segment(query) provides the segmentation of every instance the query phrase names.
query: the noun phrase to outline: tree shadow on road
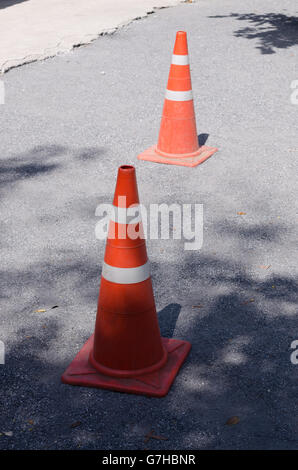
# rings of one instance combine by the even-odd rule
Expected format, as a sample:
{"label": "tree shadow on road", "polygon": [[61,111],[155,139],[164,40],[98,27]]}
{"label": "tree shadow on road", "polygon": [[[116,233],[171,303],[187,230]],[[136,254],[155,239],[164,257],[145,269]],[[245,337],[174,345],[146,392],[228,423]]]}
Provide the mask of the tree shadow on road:
{"label": "tree shadow on road", "polygon": [[[7,295],[5,314],[2,318],[16,333],[8,340],[6,365],[0,368],[2,409],[0,417],[0,429],[13,431],[13,437],[1,438],[0,447],[20,449],[152,449],[205,449],[296,448],[297,411],[295,366],[290,362],[290,343],[297,337],[298,327],[296,306],[297,281],[292,277],[268,273],[265,278],[257,279],[240,260],[232,262],[215,255],[187,253],[180,265],[173,261],[152,264],[153,278],[157,303],[163,307],[159,314],[161,333],[166,336],[182,338],[192,343],[192,350],[167,396],[160,399],[118,393],[105,390],[68,386],[60,383],[61,374],[93,331],[101,263],[93,256],[82,259],[75,252],[65,254],[65,259],[31,264],[29,259],[27,269],[16,267],[14,271],[3,271],[4,289]],[[243,236],[243,226],[228,226],[234,237],[257,239],[266,232],[269,241],[278,240],[279,235],[274,227],[249,230]],[[40,306],[44,292],[56,294],[59,308],[41,313],[34,313],[34,309]],[[167,441],[151,440],[145,444],[145,434],[152,428],[156,434],[168,437]],[[239,424],[231,427],[225,423],[231,416],[239,416]],[[172,302],[167,305],[161,292],[165,287]],[[11,297],[18,297],[14,310],[8,311]],[[179,286],[168,285],[167,277],[179,280]],[[63,293],[67,291],[73,293],[64,300]]]}
{"label": "tree shadow on road", "polygon": [[16,4],[22,3],[29,0],[1,0],[0,3],[0,9],[3,9],[12,6]]}
{"label": "tree shadow on road", "polygon": [[[16,339],[8,344],[7,363],[0,371],[2,376],[1,397],[3,404],[0,421],[1,429],[12,430],[15,437],[1,439],[1,448],[61,449],[65,448],[102,449],[143,449],[147,429],[154,429],[156,433],[167,437],[168,441],[156,441],[145,444],[149,449],[218,448],[291,448],[295,439],[296,383],[289,357],[289,346],[297,329],[297,318],[284,310],[283,302],[293,303],[297,284],[291,279],[279,276],[271,277],[265,282],[256,282],[243,273],[241,281],[248,290],[239,292],[239,279],[220,273],[211,280],[221,288],[223,282],[229,286],[225,294],[218,293],[200,309],[184,308],[180,315],[188,317],[182,338],[192,342],[192,351],[167,397],[163,399],[155,399],[100,390],[69,386],[60,384],[60,376],[93,329],[96,304],[94,298],[94,319],[82,311],[87,330],[78,325],[75,318],[66,326],[64,316],[72,316],[72,309],[67,310],[63,304],[52,312],[35,314],[27,308],[26,315],[32,315],[27,325],[18,329]],[[48,289],[53,288],[67,278],[70,283],[73,275],[74,302],[85,297],[89,282],[97,285],[97,276],[93,266],[89,266],[91,277],[78,276],[83,269],[79,265],[62,269],[60,276],[49,276]],[[160,314],[162,333],[171,336],[180,310],[179,303],[166,306]],[[34,287],[38,292],[37,271],[32,275],[21,277],[23,286]],[[239,415],[240,423],[235,427],[225,425],[226,419]],[[206,273],[200,266],[200,277],[206,281]],[[272,299],[272,283],[278,288]],[[189,275],[196,267],[190,266]],[[254,301],[245,303],[254,295]],[[83,272],[88,272],[87,263]]]}
{"label": "tree shadow on road", "polygon": [[0,174],[0,191],[13,189],[17,183],[34,179],[37,181],[39,177],[51,175],[55,175],[55,172],[64,168],[73,160],[78,162],[78,168],[80,163],[96,162],[105,152],[105,148],[101,147],[84,147],[77,149],[73,149],[60,145],[45,145],[36,146],[27,151],[11,157],[1,159]]}
{"label": "tree shadow on road", "polygon": [[17,156],[1,160],[0,177],[0,188],[9,187],[21,180],[40,176],[45,174],[50,173],[59,168],[60,165],[56,163],[49,163],[48,160],[64,151],[64,148],[60,146],[46,146],[42,147],[38,146],[32,148],[32,149]]}
{"label": "tree shadow on road", "polygon": [[271,13],[263,14],[249,13],[245,14],[233,13],[229,15],[220,15],[210,16],[210,18],[233,18],[248,23],[248,25],[234,32],[235,37],[257,40],[258,42],[256,48],[259,49],[262,54],[275,54],[277,49],[285,49],[298,45],[298,17],[290,16],[279,13]]}

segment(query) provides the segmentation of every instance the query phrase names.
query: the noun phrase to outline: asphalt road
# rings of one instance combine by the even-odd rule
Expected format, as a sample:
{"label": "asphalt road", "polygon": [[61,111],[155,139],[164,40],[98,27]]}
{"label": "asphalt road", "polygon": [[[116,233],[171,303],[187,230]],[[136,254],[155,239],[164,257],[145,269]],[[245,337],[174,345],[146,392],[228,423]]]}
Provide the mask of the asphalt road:
{"label": "asphalt road", "polygon": [[[298,79],[298,10],[296,0],[205,0],[160,11],[66,55],[14,69],[2,77],[6,91],[6,104],[0,105],[1,211],[1,339],[6,345],[6,364],[0,366],[0,449],[297,449],[297,392],[298,366],[291,363],[291,341],[298,339],[297,288],[296,214],[298,137],[298,106],[291,103],[291,82]],[[163,400],[60,384],[61,374],[93,331],[104,243],[95,239],[96,205],[112,200],[117,167],[125,162],[136,165],[141,203],[204,203],[204,243],[201,251],[184,251],[184,240],[148,240],[147,247],[152,266],[154,288],[162,334],[191,341],[193,349],[168,395]],[[221,150],[197,169],[153,164],[136,160],[137,154],[156,142],[175,31],[185,29],[188,33],[193,85],[199,135]],[[169,440],[145,440],[146,433],[151,430]],[[225,424],[233,415],[239,418],[238,424]]]}

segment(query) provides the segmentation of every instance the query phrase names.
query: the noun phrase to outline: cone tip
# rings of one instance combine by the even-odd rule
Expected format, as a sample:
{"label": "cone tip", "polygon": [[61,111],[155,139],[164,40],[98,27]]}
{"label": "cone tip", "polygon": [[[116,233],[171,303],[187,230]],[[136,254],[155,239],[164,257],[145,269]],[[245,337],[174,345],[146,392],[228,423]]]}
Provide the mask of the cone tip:
{"label": "cone tip", "polygon": [[178,31],[176,34],[176,38],[174,48],[174,54],[183,55],[187,55],[188,53],[187,37],[187,33],[184,31]]}
{"label": "cone tip", "polygon": [[139,203],[138,190],[137,191],[136,173],[134,165],[123,164],[118,168],[118,172],[116,186],[114,196],[113,205],[120,207],[129,207],[133,204]]}
{"label": "cone tip", "polygon": [[135,171],[135,167],[131,165],[129,165],[123,164],[125,165],[121,165],[118,170],[120,171],[118,172],[125,173],[133,173]]}

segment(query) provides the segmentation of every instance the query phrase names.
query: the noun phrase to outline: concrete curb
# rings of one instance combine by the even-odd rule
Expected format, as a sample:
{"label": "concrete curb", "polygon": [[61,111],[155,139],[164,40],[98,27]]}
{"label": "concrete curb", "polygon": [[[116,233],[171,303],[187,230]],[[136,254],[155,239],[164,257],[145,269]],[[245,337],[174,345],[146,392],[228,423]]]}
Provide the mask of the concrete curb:
{"label": "concrete curb", "polygon": [[[136,2],[132,0],[126,0],[125,5],[119,0],[110,0],[108,4],[103,0],[88,0],[83,3],[78,0],[66,0],[62,2],[57,0],[31,0],[0,8],[0,75],[13,68],[21,65],[55,56],[60,53],[66,53],[78,46],[88,44],[104,34],[112,34],[118,29],[159,9],[174,6],[182,2],[180,0],[140,0]],[[47,10],[47,17],[43,14]],[[24,18],[26,18],[26,22],[24,26]]]}

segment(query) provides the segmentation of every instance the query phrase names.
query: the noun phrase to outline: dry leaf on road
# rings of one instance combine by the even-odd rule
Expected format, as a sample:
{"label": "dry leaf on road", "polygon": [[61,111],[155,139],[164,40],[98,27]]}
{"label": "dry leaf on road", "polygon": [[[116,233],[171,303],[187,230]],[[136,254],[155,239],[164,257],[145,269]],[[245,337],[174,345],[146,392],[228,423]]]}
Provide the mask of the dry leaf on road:
{"label": "dry leaf on road", "polygon": [[168,438],[163,436],[159,436],[154,434],[154,430],[152,430],[147,434],[145,436],[145,441],[143,442],[147,443],[150,439],[161,440],[168,440]]}
{"label": "dry leaf on road", "polygon": [[75,428],[81,425],[83,423],[79,421],[76,422],[72,423],[70,427],[73,428]]}
{"label": "dry leaf on road", "polygon": [[230,418],[226,421],[226,423],[224,424],[229,425],[233,425],[238,424],[240,420],[238,416],[234,416]]}
{"label": "dry leaf on road", "polygon": [[254,302],[254,299],[250,299],[242,303],[240,304],[242,305],[246,305],[250,303]]}

